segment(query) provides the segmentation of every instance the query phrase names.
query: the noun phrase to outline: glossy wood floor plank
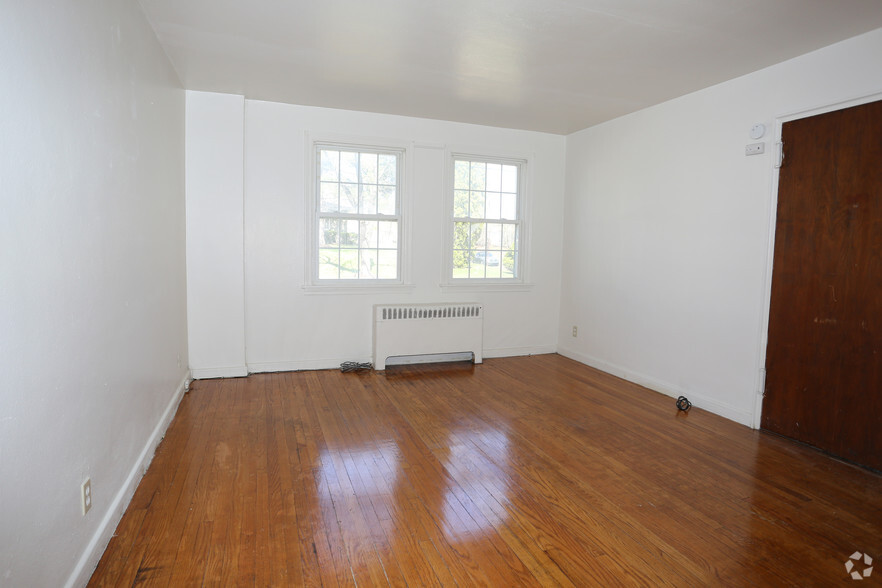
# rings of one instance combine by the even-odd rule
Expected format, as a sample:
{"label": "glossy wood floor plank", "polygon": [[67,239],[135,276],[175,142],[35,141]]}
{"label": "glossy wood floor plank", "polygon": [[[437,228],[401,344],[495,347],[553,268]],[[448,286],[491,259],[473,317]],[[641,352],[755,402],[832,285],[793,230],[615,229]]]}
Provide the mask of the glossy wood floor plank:
{"label": "glossy wood floor plank", "polygon": [[785,439],[746,428],[694,407],[687,415],[676,411],[673,400],[556,355],[488,360],[481,366],[458,364],[390,368],[384,373],[342,374],[336,371],[263,374],[241,379],[194,381],[92,578],[92,586],[617,586],[820,586],[850,582],[843,563],[855,550],[882,558],[882,478]]}

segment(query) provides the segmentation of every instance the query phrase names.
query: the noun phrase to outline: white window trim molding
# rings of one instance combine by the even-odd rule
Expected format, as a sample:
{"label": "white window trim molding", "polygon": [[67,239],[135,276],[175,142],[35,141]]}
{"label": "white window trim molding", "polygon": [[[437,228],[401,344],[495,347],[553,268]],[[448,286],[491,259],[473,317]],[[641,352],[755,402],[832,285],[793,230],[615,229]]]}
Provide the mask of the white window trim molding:
{"label": "white window trim molding", "polygon": [[317,285],[305,284],[300,287],[305,295],[358,294],[366,294],[370,295],[380,293],[399,293],[413,291],[415,288],[415,284],[405,283],[394,283],[387,281],[382,281],[378,283],[366,284],[341,285],[341,281],[326,285],[322,284]]}
{"label": "white window trim molding", "polygon": [[[443,254],[440,287],[443,292],[481,292],[530,291],[535,286],[530,281],[532,223],[531,222],[532,212],[533,172],[535,156],[533,153],[511,152],[483,147],[453,145],[445,148],[445,162],[443,184]],[[520,221],[519,258],[518,278],[452,278],[453,260],[453,194],[454,162],[455,158],[469,159],[494,163],[516,164],[520,166],[518,193],[518,216]]]}
{"label": "white window trim molding", "polygon": [[[307,241],[303,280],[301,288],[306,293],[370,294],[387,291],[394,292],[413,289],[415,285],[411,281],[412,241],[411,216],[412,156],[413,143],[387,138],[359,136],[328,132],[305,131],[304,136],[307,171],[304,175],[305,184],[304,231]],[[399,275],[397,280],[374,279],[348,280],[319,280],[316,260],[318,256],[317,229],[317,172],[316,145],[337,146],[350,149],[387,150],[401,152],[398,166],[399,232]]]}

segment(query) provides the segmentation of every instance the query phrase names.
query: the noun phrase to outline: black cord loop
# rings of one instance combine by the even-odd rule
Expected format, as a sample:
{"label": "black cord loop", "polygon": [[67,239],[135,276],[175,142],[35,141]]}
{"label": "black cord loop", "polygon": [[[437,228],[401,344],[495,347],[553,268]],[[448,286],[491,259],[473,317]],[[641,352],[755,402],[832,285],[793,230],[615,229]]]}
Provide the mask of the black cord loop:
{"label": "black cord loop", "polygon": [[362,363],[350,361],[345,362],[341,363],[340,368],[341,372],[352,372],[368,370],[372,369],[372,364],[368,362]]}

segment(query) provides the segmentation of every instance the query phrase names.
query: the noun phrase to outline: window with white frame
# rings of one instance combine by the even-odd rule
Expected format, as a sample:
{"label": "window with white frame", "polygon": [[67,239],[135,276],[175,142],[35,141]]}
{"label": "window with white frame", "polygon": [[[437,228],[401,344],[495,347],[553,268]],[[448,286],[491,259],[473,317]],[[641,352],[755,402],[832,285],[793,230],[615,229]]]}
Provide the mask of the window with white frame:
{"label": "window with white frame", "polygon": [[523,179],[525,164],[523,160],[490,159],[464,155],[453,155],[452,242],[452,259],[449,277],[452,281],[479,280],[518,281],[522,278],[520,249],[523,238]]}
{"label": "window with white frame", "polygon": [[315,221],[317,243],[314,260],[314,283],[366,282],[399,282],[401,278],[401,185],[403,157],[403,150],[317,143],[315,147],[316,180],[315,185]]}

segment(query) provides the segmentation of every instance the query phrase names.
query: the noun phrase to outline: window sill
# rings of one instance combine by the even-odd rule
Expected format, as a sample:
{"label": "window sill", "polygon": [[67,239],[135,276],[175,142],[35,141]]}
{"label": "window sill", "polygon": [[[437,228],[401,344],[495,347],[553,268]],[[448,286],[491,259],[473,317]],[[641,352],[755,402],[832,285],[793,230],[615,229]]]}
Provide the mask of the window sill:
{"label": "window sill", "polygon": [[495,282],[477,281],[459,283],[449,282],[440,284],[442,292],[526,292],[531,291],[536,284],[519,282]]}
{"label": "window sill", "polygon": [[306,295],[339,294],[370,294],[392,292],[411,291],[415,288],[414,284],[405,283],[351,284],[334,284],[305,284],[300,287]]}

